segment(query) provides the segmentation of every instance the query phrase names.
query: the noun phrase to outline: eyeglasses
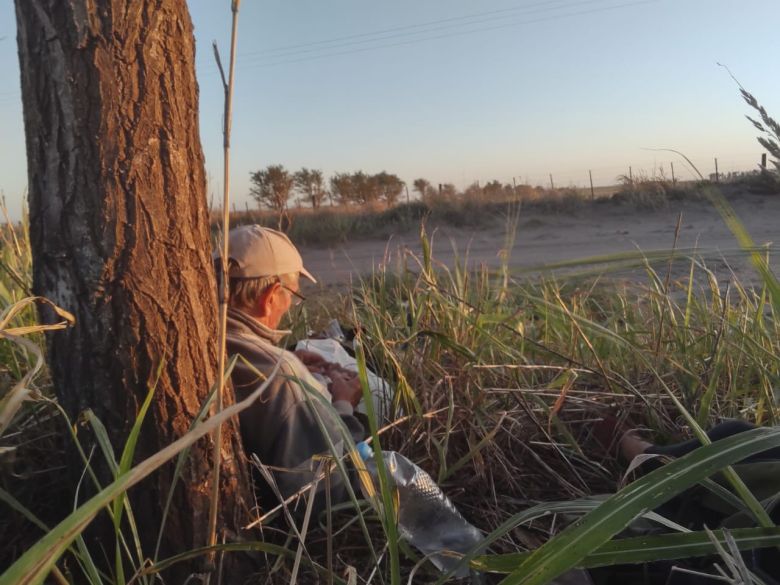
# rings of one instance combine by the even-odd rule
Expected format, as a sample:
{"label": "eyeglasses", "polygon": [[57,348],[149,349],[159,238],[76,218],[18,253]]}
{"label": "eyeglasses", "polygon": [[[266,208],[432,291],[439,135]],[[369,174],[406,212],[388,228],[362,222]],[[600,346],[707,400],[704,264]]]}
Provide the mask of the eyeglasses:
{"label": "eyeglasses", "polygon": [[279,282],[280,286],[289,292],[293,297],[292,304],[295,306],[299,305],[303,302],[306,301],[306,297],[299,292],[294,290],[283,283]]}

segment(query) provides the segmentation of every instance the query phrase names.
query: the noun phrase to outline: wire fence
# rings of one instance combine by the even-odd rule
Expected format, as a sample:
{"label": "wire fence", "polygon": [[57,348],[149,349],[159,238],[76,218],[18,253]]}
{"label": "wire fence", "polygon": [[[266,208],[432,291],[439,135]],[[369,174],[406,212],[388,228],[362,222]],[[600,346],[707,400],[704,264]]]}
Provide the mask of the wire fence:
{"label": "wire fence", "polygon": [[[714,157],[689,159],[690,163],[682,158],[662,160],[658,159],[649,165],[612,165],[553,172],[520,174],[510,177],[496,177],[489,180],[479,179],[469,180],[464,176],[458,181],[430,182],[427,193],[445,197],[463,195],[470,197],[487,197],[527,193],[529,187],[536,193],[533,197],[543,197],[551,191],[566,195],[565,191],[576,191],[579,196],[596,199],[610,196],[632,184],[654,181],[683,184],[703,180],[715,182],[728,182],[768,168],[767,153],[753,155],[731,156],[726,158]],[[380,199],[360,205],[354,203],[339,201],[337,197],[326,196],[322,203],[323,208],[343,207],[351,209],[362,208],[380,210],[387,209],[388,203]],[[421,200],[421,195],[414,186],[415,179],[406,178],[403,192],[389,206]],[[258,210],[258,203],[248,196],[243,198],[239,195],[233,204],[232,212]],[[311,210],[311,205],[307,197],[293,193],[288,203],[287,209]]]}
{"label": "wire fence", "polygon": [[714,181],[727,180],[736,176],[766,168],[767,163],[766,154],[758,153],[754,155],[731,156],[724,158],[716,156],[691,160],[692,165],[682,158],[658,159],[652,163],[599,166],[562,171],[552,170],[547,173],[520,173],[504,182],[554,189],[568,188],[589,189],[591,185],[595,188],[602,188],[621,184],[635,180],[657,179],[682,182],[703,179]]}

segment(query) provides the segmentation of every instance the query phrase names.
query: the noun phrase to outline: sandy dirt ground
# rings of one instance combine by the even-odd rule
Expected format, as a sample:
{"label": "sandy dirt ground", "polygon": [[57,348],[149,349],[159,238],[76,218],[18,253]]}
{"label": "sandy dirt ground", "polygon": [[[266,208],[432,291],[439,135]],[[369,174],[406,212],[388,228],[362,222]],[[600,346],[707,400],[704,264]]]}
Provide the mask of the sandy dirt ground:
{"label": "sandy dirt ground", "polygon": [[[732,270],[742,281],[755,282],[757,277],[739,248],[736,240],[715,209],[707,201],[685,201],[671,204],[665,209],[647,211],[611,204],[591,206],[567,215],[521,212],[517,232],[511,254],[510,266],[520,272],[524,269],[566,261],[637,251],[669,250],[673,247],[676,226],[681,213],[682,218],[677,247],[681,250],[696,248],[710,269],[726,277]],[[384,264],[396,270],[402,254],[421,254],[417,230],[394,235],[388,239],[359,240],[323,248],[306,247],[301,249],[305,265],[326,285],[348,282],[356,276],[372,272],[372,268]],[[472,267],[483,264],[493,268],[500,266],[499,251],[506,245],[506,222],[499,219],[492,228],[474,229],[454,228],[450,226],[428,226],[434,235],[434,258],[448,266],[467,253]],[[740,194],[728,198],[757,245],[770,244],[772,270],[780,276],[780,259],[777,254],[780,237],[780,197]]]}

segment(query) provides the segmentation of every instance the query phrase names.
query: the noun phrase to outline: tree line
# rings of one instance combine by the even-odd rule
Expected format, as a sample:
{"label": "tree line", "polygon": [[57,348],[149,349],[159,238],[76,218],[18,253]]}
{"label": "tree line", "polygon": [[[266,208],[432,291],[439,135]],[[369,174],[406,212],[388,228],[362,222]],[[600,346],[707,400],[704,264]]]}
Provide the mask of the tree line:
{"label": "tree line", "polygon": [[[361,171],[336,173],[326,180],[322,170],[303,167],[295,172],[288,171],[283,165],[270,165],[263,169],[250,173],[250,194],[259,205],[275,211],[282,217],[286,212],[292,199],[296,196],[298,203],[317,209],[327,201],[332,205],[358,205],[383,202],[389,206],[396,205],[405,191],[408,198],[409,190],[405,182],[396,175],[385,171],[373,175]],[[425,178],[416,178],[412,184],[412,190],[423,202],[435,197],[452,198],[461,195],[471,198],[496,198],[529,195],[528,191],[537,192],[543,188],[526,185],[505,184],[495,179],[481,186],[477,181],[460,193],[452,183],[434,185]]]}
{"label": "tree line", "polygon": [[261,205],[282,213],[288,206],[294,195],[298,195],[298,200],[317,209],[327,200],[332,204],[364,204],[382,201],[390,205],[397,203],[407,184],[396,175],[383,171],[376,174],[368,174],[362,171],[350,173],[336,173],[326,182],[322,170],[303,168],[296,172],[291,172],[281,165],[270,165],[263,169],[250,173],[250,195]]}

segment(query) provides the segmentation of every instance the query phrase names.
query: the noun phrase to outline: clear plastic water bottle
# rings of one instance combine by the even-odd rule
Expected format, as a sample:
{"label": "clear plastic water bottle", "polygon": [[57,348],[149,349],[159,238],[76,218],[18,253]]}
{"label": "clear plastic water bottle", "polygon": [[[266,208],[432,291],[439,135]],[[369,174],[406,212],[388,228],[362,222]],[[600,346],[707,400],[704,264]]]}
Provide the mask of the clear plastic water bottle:
{"label": "clear plastic water bottle", "polygon": [[[427,473],[401,454],[391,451],[382,451],[389,479],[398,490],[398,524],[400,536],[429,558],[438,569],[444,572],[452,570],[459,564],[460,558],[442,553],[448,551],[464,554],[476,547],[483,539],[482,533],[465,519]],[[358,449],[375,484],[379,485],[378,474],[371,447],[364,443],[359,443]],[[455,572],[454,576],[461,578],[469,576],[469,569],[467,565]]]}

